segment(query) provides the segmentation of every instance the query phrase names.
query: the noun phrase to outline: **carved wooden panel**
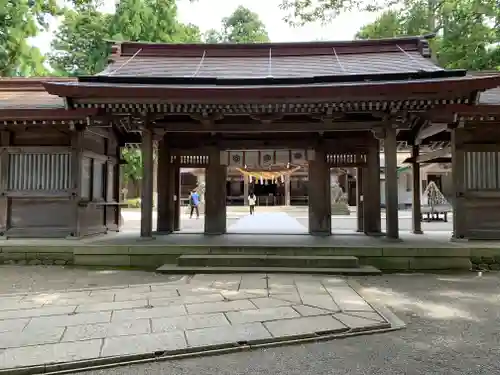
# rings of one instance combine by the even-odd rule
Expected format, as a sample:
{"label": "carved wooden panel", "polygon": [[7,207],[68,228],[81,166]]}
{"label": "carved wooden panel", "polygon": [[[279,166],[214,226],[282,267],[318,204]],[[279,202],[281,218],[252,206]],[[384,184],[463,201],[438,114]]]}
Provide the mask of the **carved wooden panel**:
{"label": "carved wooden panel", "polygon": [[249,167],[253,168],[258,167],[269,167],[275,165],[286,165],[288,164],[300,166],[307,165],[308,161],[314,159],[314,154],[313,150],[300,149],[288,150],[279,150],[267,149],[265,150],[240,150],[222,151],[220,152],[221,164],[233,167],[242,168]]}
{"label": "carved wooden panel", "polygon": [[328,153],[326,156],[326,160],[330,167],[361,167],[366,165],[367,161],[367,154],[363,153],[353,152],[343,152],[341,153]]}
{"label": "carved wooden panel", "polygon": [[184,166],[199,166],[208,165],[209,161],[209,159],[208,155],[177,155],[171,157],[171,161],[173,164],[176,160],[176,158],[179,158],[179,163],[181,167]]}

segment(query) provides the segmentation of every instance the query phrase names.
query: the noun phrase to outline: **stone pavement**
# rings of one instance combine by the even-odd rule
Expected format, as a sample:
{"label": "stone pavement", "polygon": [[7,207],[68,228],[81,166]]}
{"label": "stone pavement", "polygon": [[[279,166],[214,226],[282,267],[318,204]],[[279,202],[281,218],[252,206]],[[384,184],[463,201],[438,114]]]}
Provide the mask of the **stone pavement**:
{"label": "stone pavement", "polygon": [[[286,227],[278,222],[272,220],[272,225],[265,225],[259,224],[254,227],[249,227],[247,222],[249,216],[248,207],[227,207],[227,225],[228,231],[243,233],[263,234],[267,233],[282,234],[302,234],[307,232],[308,225],[308,214],[307,207],[284,208],[282,207],[257,207],[253,222],[269,222],[266,220],[274,215],[279,215],[287,222],[294,222],[290,227]],[[340,233],[343,231],[356,231],[357,225],[357,218],[355,211],[348,215],[332,215],[332,234]],[[202,214],[199,219],[191,218],[184,213],[181,216],[181,232],[188,233],[199,233],[203,232],[204,224],[204,215]],[[122,211],[123,215],[124,223],[123,229],[139,231],[141,214],[139,210],[133,210],[127,209]],[[424,232],[445,231],[450,235],[452,231],[452,216],[450,213],[449,218],[450,222],[422,222],[422,228]],[[401,210],[398,212],[399,218],[399,227],[401,232],[409,232],[412,228],[411,212],[407,210]],[[381,220],[382,231],[385,231],[385,212],[381,211]],[[155,227],[156,224],[156,210],[153,213],[154,218],[153,223]]]}
{"label": "stone pavement", "polygon": [[[25,371],[26,367],[35,366],[25,374],[64,368],[68,369],[135,359],[146,359],[173,354],[202,353],[207,350],[235,350],[293,340],[315,340],[397,328],[390,313],[381,307],[375,308],[361,297],[348,280],[336,277],[297,275],[253,274],[233,275],[199,275],[181,277],[170,282],[37,293],[8,294],[0,296],[0,373],[15,375],[16,369]],[[66,362],[66,367],[53,367]]]}
{"label": "stone pavement", "polygon": [[228,227],[228,233],[288,233],[302,233],[306,234],[308,231],[307,227],[298,222],[295,218],[284,212],[265,212],[263,213],[258,213],[254,215],[248,215],[240,219]]}

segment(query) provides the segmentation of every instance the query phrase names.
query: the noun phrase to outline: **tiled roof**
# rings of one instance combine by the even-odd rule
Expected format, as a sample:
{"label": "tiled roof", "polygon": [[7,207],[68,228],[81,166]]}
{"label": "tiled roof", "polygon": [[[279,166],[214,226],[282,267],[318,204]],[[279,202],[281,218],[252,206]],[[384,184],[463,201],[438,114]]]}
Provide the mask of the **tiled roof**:
{"label": "tiled roof", "polygon": [[0,91],[0,109],[41,109],[46,108],[50,109],[55,108],[64,108],[64,103],[63,99],[55,95],[51,95],[44,91],[10,91]]}
{"label": "tiled roof", "polygon": [[43,109],[64,108],[64,104],[63,99],[57,96],[48,94],[43,87],[43,82],[68,82],[75,81],[75,78],[43,77],[35,78],[0,78],[0,109]]}
{"label": "tiled roof", "polygon": [[[484,92],[480,93],[479,100],[479,104],[494,105],[500,105],[500,87],[488,90]],[[475,76],[496,75],[500,75],[500,71],[482,71],[480,72],[468,72],[468,75]]]}
{"label": "tiled roof", "polygon": [[118,57],[101,75],[151,77],[196,77],[219,78],[262,78],[267,77],[282,78],[338,75],[365,74],[404,73],[422,71],[437,71],[442,69],[434,64],[431,60],[424,58],[419,52],[411,51],[406,53],[400,52],[339,55],[291,56],[279,56],[271,59],[263,57],[238,57],[230,58],[205,56],[196,58],[190,57],[143,57],[139,54],[132,59],[128,57]]}
{"label": "tiled roof", "polygon": [[113,61],[101,75],[150,77],[195,77],[218,78],[263,78],[267,77],[284,78],[361,74],[406,73],[424,71],[432,72],[443,70],[428,58],[424,57],[421,40],[417,38],[404,38],[391,40],[374,41],[330,42],[281,44],[225,45],[164,45],[141,43],[122,43],[114,47]]}

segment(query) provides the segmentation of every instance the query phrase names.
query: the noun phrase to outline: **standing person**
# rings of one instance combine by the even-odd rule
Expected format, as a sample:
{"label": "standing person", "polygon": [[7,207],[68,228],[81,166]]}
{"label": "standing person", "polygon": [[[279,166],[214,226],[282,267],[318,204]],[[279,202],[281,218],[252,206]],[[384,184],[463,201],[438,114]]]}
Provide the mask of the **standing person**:
{"label": "standing person", "polygon": [[191,191],[189,199],[190,209],[190,217],[191,219],[195,210],[196,213],[197,220],[199,217],[199,209],[200,197],[196,190],[192,190],[194,191]]}
{"label": "standing person", "polygon": [[256,198],[255,194],[252,191],[248,197],[248,202],[250,210],[250,215],[253,215],[255,210]]}

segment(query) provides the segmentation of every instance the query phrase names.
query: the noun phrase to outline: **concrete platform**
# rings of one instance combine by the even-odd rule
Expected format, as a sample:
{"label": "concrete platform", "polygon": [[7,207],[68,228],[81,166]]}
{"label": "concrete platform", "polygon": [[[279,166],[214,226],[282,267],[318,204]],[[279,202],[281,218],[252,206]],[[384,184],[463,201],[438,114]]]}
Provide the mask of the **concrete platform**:
{"label": "concrete platform", "polygon": [[222,255],[216,254],[211,254],[207,255],[182,255],[177,258],[177,264],[166,264],[156,269],[156,272],[170,274],[217,273],[295,273],[341,275],[380,275],[381,271],[372,266],[360,266],[358,258],[351,256],[278,255],[252,254],[226,254]]}
{"label": "concrete platform", "polygon": [[39,294],[13,294],[0,296],[0,374],[21,375],[76,370],[91,366],[102,366],[134,360],[151,361],[195,355],[218,354],[263,347],[338,338],[356,334],[383,332],[404,327],[403,323],[384,307],[371,304],[360,295],[355,284],[343,278],[302,275],[248,274],[212,275],[200,274],[193,277],[182,277],[168,283],[131,285],[126,287],[110,287],[94,289],[64,290]]}
{"label": "concrete platform", "polygon": [[167,274],[194,274],[203,272],[212,274],[235,273],[271,273],[294,274],[301,273],[314,275],[317,274],[334,275],[357,276],[370,276],[383,274],[382,272],[373,266],[363,266],[355,268],[327,268],[295,267],[273,267],[269,266],[257,267],[247,267],[243,266],[239,267],[223,266],[204,267],[196,266],[181,266],[174,264],[168,264],[157,268],[156,272]]}
{"label": "concrete platform", "polygon": [[205,236],[201,234],[177,234],[157,236],[153,239],[141,239],[135,231],[78,240],[0,240],[0,263],[15,264],[45,264],[126,267],[136,267],[146,269],[155,269],[164,264],[176,264],[179,256],[189,254],[256,254],[302,256],[354,256],[358,258],[361,265],[370,265],[384,271],[470,269],[475,265],[488,268],[500,266],[500,243],[496,241],[469,241],[451,242],[448,233],[433,232],[422,235],[402,233],[399,241],[390,240],[384,237],[371,237],[351,231],[347,233],[334,235],[330,237],[314,237],[306,235],[256,235],[252,234],[238,235]]}

